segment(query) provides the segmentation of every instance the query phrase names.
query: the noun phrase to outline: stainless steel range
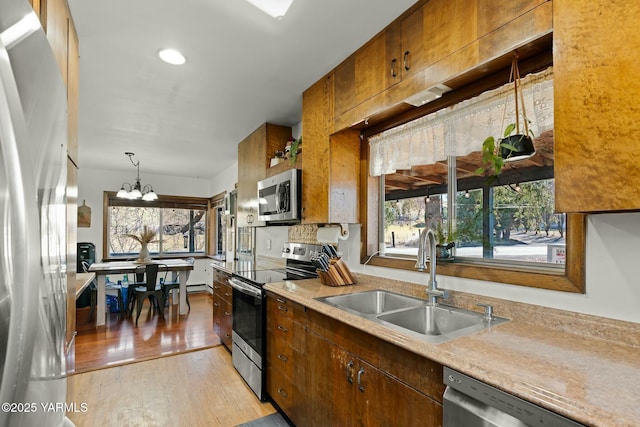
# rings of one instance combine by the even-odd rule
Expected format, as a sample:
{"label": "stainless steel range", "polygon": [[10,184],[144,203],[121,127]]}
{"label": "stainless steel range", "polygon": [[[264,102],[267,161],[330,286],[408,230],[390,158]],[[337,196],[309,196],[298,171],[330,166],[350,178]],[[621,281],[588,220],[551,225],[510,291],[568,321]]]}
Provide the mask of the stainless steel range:
{"label": "stainless steel range", "polygon": [[232,355],[233,365],[261,401],[266,399],[265,387],[266,383],[266,339],[266,304],[263,286],[267,283],[314,278],[317,277],[314,266],[310,262],[311,257],[316,255],[322,251],[323,246],[293,243],[285,243],[281,256],[286,259],[286,268],[280,269],[261,269],[240,270],[233,273],[229,282],[233,289],[232,300],[233,305],[232,348]]}

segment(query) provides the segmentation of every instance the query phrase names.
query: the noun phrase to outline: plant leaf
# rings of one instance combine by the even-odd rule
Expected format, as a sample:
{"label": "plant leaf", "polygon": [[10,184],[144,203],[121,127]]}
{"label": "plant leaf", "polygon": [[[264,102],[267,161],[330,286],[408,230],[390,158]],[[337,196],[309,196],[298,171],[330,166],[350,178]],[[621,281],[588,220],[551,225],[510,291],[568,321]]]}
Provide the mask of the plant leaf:
{"label": "plant leaf", "polygon": [[511,151],[518,152],[519,150],[514,145],[506,143],[502,143],[501,146],[502,147],[507,149]]}
{"label": "plant leaf", "polygon": [[486,151],[493,152],[495,148],[495,140],[493,136],[488,136],[484,141],[482,147],[483,152]]}
{"label": "plant leaf", "polygon": [[504,137],[506,137],[510,135],[514,130],[516,126],[515,127],[515,123],[510,123],[505,129],[504,133]]}

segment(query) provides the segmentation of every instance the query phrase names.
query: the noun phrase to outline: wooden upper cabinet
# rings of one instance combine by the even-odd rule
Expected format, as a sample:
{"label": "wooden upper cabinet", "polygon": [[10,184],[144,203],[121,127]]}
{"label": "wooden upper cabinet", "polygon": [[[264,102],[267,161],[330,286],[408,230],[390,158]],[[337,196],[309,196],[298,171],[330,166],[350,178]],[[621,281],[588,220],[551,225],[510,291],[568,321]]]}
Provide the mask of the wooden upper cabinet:
{"label": "wooden upper cabinet", "polygon": [[640,210],[638,191],[640,187],[640,144],[634,138],[640,131],[640,111],[637,107],[637,101],[640,97],[640,87],[634,74],[640,67],[640,57],[636,54],[640,46],[640,33],[631,30],[640,16],[640,2],[612,2],[601,0],[586,2],[575,0],[554,0],[553,10],[554,30],[554,135],[556,195],[556,210],[560,212],[587,212]]}
{"label": "wooden upper cabinet", "polygon": [[[399,76],[393,77],[390,63],[393,58],[393,53],[389,52],[390,48],[387,43],[387,32],[383,31],[376,36],[360,49],[338,66],[334,71],[335,85],[335,114],[339,115],[372,97],[380,93],[399,80]],[[395,67],[400,74],[400,65],[396,63]],[[391,33],[391,37],[396,35]]]}
{"label": "wooden upper cabinet", "polygon": [[318,81],[303,93],[302,121],[303,125],[304,156],[302,160],[302,223],[330,223],[334,222],[357,223],[359,218],[358,203],[359,187],[360,141],[358,131],[347,131],[332,135],[333,97],[333,73]]}
{"label": "wooden upper cabinet", "polygon": [[532,10],[545,3],[551,3],[551,0],[474,0],[477,4],[477,33],[479,38],[499,28],[507,23],[512,21]]}
{"label": "wooden upper cabinet", "polygon": [[487,74],[505,66],[500,64],[493,69],[491,63],[515,50],[551,33],[552,29],[551,11],[552,3],[548,0],[420,0],[335,69],[336,82],[334,126],[337,131],[369,119],[384,119],[389,111],[406,109],[407,99],[428,88],[472,75]]}
{"label": "wooden upper cabinet", "polygon": [[32,6],[39,15],[60,70],[62,79],[67,89],[68,121],[68,140],[67,153],[74,163],[78,166],[78,130],[79,108],[79,39],[66,0],[32,0]]}
{"label": "wooden upper cabinet", "polygon": [[258,128],[238,145],[238,186],[237,209],[237,226],[262,226],[266,223],[258,221],[258,203],[257,182],[265,178],[268,164],[276,150],[283,150],[287,141],[291,136],[291,128],[267,123]]}
{"label": "wooden upper cabinet", "polygon": [[68,155],[76,165],[79,165],[78,158],[78,137],[79,115],[79,50],[78,37],[72,19],[68,19],[68,45],[67,88],[68,110],[68,144],[67,151]]}
{"label": "wooden upper cabinet", "polygon": [[47,38],[51,46],[60,69],[63,80],[67,85],[69,35],[68,28],[69,13],[66,0],[46,0],[46,30]]}
{"label": "wooden upper cabinet", "polygon": [[426,65],[432,64],[471,43],[478,38],[477,25],[477,0],[432,0],[424,5],[422,13],[423,17],[424,56]]}
{"label": "wooden upper cabinet", "polygon": [[408,77],[424,68],[426,64],[424,30],[424,7],[414,12],[402,20],[400,26],[400,34],[401,42],[398,54],[401,55],[399,65],[402,78]]}

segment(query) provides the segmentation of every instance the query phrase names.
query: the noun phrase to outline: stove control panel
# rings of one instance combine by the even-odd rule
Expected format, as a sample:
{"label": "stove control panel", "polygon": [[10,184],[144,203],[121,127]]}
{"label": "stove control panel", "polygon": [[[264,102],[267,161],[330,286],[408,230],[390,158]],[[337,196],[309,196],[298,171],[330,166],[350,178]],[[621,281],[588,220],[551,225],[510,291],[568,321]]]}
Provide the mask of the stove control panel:
{"label": "stove control panel", "polygon": [[316,244],[294,243],[290,243],[288,242],[283,245],[282,253],[282,257],[288,259],[292,259],[300,261],[310,261],[312,257],[319,255],[322,251],[322,246]]}

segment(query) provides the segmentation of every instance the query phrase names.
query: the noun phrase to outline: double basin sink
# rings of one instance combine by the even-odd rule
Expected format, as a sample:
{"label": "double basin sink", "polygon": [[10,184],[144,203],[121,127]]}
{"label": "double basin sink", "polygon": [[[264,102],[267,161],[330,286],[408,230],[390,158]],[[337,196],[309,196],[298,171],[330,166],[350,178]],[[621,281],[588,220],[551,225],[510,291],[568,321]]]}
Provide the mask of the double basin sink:
{"label": "double basin sink", "polygon": [[507,321],[508,319],[492,316],[490,321],[486,318],[486,314],[441,304],[433,305],[425,300],[384,290],[372,290],[348,294],[316,298],[317,300],[343,310],[436,345]]}

